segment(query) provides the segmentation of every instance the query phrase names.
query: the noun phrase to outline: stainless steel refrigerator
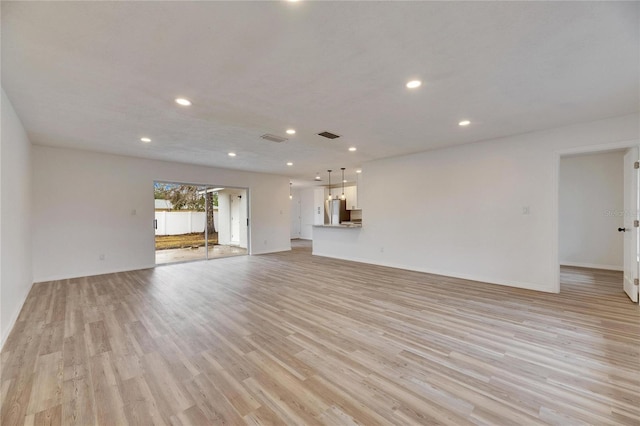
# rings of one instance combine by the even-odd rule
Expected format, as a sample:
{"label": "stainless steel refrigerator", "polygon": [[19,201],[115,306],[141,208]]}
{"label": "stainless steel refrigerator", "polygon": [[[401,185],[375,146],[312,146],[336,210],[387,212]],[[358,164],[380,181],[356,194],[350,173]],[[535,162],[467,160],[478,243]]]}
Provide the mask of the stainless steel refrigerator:
{"label": "stainless steel refrigerator", "polygon": [[346,200],[336,199],[326,201],[329,223],[329,224],[333,225],[337,225],[345,221],[349,221],[349,213],[346,208]]}

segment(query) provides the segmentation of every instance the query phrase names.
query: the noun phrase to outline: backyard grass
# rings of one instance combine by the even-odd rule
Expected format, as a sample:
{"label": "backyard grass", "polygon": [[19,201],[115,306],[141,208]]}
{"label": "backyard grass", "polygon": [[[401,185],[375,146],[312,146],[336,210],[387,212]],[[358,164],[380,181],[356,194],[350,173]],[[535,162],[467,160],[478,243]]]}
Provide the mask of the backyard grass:
{"label": "backyard grass", "polygon": [[[182,248],[203,247],[205,243],[204,233],[192,233],[190,234],[159,236],[155,236],[155,249],[158,250]],[[209,244],[212,245],[218,244],[218,236],[216,232],[212,235],[209,235]]]}

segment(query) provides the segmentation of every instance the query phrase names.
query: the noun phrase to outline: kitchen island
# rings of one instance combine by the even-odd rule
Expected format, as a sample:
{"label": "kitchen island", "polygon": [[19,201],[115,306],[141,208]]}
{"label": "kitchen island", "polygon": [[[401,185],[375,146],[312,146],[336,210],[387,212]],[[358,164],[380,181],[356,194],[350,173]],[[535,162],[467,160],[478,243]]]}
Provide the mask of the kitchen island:
{"label": "kitchen island", "polygon": [[362,230],[362,223],[343,224],[333,224],[313,225],[313,244],[312,251],[313,255],[337,258],[344,258],[340,253],[352,246],[361,238]]}

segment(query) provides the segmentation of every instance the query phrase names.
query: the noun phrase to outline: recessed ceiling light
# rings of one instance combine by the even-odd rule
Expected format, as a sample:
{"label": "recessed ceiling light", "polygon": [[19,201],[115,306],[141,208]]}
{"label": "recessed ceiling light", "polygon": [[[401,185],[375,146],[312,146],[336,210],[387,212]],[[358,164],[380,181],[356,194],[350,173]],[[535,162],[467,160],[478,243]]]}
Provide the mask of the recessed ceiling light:
{"label": "recessed ceiling light", "polygon": [[347,180],[345,179],[342,180],[343,183],[347,183]]}
{"label": "recessed ceiling light", "polygon": [[287,129],[286,132],[287,134],[292,135],[296,133],[297,132],[293,129]]}
{"label": "recessed ceiling light", "polygon": [[350,147],[348,150],[352,152],[356,151],[358,149],[355,147]]}
{"label": "recessed ceiling light", "polygon": [[362,173],[362,170],[361,169],[357,169],[356,172],[356,173],[360,174],[358,173]]}
{"label": "recessed ceiling light", "polygon": [[461,126],[467,126],[471,123],[470,122],[469,120],[463,120],[458,123],[460,127]]}
{"label": "recessed ceiling light", "polygon": [[286,164],[287,166],[291,166],[294,164],[291,162],[287,162]]}
{"label": "recessed ceiling light", "polygon": [[188,99],[182,98],[176,98],[175,101],[178,104],[184,106],[190,106],[193,104]]}
{"label": "recessed ceiling light", "polygon": [[147,137],[143,137],[139,140],[142,142],[147,143],[151,142],[151,139]]}
{"label": "recessed ceiling light", "polygon": [[235,157],[236,155],[236,153],[234,152],[229,152],[228,155],[230,157]]}
{"label": "recessed ceiling light", "polygon": [[409,81],[406,85],[406,87],[412,89],[420,87],[422,83],[420,80],[411,80],[413,81]]}

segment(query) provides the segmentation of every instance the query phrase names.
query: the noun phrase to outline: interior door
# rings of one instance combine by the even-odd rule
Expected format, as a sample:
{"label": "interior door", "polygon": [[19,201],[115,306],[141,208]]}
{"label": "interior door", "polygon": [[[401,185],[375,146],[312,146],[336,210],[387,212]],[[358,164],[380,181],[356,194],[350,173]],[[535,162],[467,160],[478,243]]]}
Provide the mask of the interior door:
{"label": "interior door", "polygon": [[624,157],[624,256],[624,290],[632,301],[638,302],[638,286],[635,281],[639,276],[639,254],[640,256],[638,232],[640,228],[634,225],[634,221],[639,220],[638,211],[639,196],[638,169],[635,168],[635,164],[639,159],[639,151],[637,147],[629,149]]}

